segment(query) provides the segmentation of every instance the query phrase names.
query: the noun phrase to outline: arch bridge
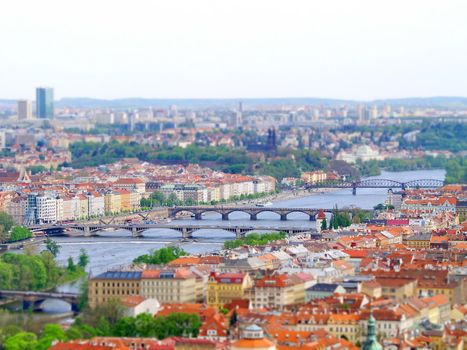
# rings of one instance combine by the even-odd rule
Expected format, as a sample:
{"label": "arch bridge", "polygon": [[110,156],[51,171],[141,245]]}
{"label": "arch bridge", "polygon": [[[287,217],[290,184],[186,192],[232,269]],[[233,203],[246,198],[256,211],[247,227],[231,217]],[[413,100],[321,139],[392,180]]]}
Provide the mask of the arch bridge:
{"label": "arch bridge", "polygon": [[47,299],[55,299],[64,301],[70,304],[73,312],[79,312],[78,301],[79,295],[72,293],[46,292],[20,291],[4,290],[0,290],[0,298],[9,298],[23,301],[22,302],[23,310],[27,310],[31,309],[34,311],[41,311],[43,302]]}
{"label": "arch bridge", "polygon": [[378,178],[374,179],[366,179],[358,181],[351,182],[339,181],[325,181],[307,185],[307,188],[347,188],[352,189],[353,195],[356,195],[357,188],[389,188],[387,189],[398,188],[404,190],[412,188],[424,188],[428,189],[441,187],[444,185],[444,181],[436,179],[421,179],[404,182],[388,179],[383,179]]}
{"label": "arch bridge", "polygon": [[169,217],[174,218],[181,212],[185,212],[190,213],[194,216],[195,220],[201,220],[204,213],[213,212],[220,214],[223,221],[229,220],[229,215],[234,212],[242,212],[247,214],[250,216],[250,220],[257,220],[260,213],[267,212],[277,213],[280,217],[280,220],[285,221],[287,220],[287,216],[291,213],[297,212],[307,214],[310,221],[314,221],[316,216],[320,210],[331,213],[334,209],[297,208],[265,207],[245,207],[223,206],[179,206],[177,207],[168,208],[168,213]]}

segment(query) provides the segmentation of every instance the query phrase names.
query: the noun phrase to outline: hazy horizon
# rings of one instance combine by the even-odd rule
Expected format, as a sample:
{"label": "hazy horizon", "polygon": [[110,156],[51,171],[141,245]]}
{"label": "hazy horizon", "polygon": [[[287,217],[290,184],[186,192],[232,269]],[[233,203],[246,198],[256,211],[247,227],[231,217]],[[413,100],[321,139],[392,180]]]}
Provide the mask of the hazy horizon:
{"label": "hazy horizon", "polygon": [[462,44],[467,36],[465,17],[467,2],[460,0],[437,1],[433,0],[392,1],[346,0],[314,1],[257,0],[253,1],[177,0],[158,2],[143,0],[132,2],[125,0],[75,1],[43,0],[18,0],[4,4],[0,17],[0,38],[4,51],[0,59],[0,99],[34,99],[35,87],[45,85],[54,87],[56,99],[86,96],[98,99],[142,98],[157,99],[200,99],[311,98],[368,101],[384,99],[467,96],[467,46]]}

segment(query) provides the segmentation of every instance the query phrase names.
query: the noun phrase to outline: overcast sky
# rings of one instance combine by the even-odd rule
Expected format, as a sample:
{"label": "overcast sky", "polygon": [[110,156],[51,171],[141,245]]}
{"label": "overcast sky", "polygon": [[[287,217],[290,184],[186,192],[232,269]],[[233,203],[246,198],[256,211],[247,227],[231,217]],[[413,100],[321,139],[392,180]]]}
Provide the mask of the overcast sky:
{"label": "overcast sky", "polygon": [[366,99],[423,96],[467,96],[467,0],[459,0],[223,0],[4,0],[0,8],[0,98],[33,98],[36,85],[54,86],[56,97],[91,97],[100,98],[145,97],[161,98],[316,97]]}

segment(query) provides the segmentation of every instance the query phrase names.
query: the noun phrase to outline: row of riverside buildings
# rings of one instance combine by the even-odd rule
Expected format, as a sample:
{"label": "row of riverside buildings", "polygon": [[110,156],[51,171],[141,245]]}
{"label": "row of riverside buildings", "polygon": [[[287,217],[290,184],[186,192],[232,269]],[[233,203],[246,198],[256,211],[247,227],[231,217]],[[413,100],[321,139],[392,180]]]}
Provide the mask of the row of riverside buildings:
{"label": "row of riverside buildings", "polygon": [[162,193],[166,199],[174,196],[182,202],[196,204],[231,200],[254,194],[266,194],[274,192],[276,188],[276,180],[268,176],[248,176],[215,172],[209,169],[191,165],[187,166],[161,166],[135,161],[130,163],[131,168],[124,162],[112,164],[98,169],[94,168],[82,170],[65,169],[52,174],[44,173],[34,175],[23,172],[0,172],[0,210],[10,214],[18,224],[51,223],[92,218],[121,213],[134,212],[141,209],[141,198],[147,198],[155,191]]}

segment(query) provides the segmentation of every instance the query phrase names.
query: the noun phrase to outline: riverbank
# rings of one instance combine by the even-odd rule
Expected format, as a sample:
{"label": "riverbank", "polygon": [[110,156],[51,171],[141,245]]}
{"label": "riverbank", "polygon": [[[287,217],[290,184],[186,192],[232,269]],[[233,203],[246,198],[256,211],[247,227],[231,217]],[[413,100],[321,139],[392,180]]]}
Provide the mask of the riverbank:
{"label": "riverbank", "polygon": [[8,243],[4,243],[0,244],[0,253],[2,253],[11,250],[17,250],[22,249],[29,246],[37,246],[44,243],[46,239],[45,237],[41,237],[37,236],[37,237],[30,238],[15,242]]}

